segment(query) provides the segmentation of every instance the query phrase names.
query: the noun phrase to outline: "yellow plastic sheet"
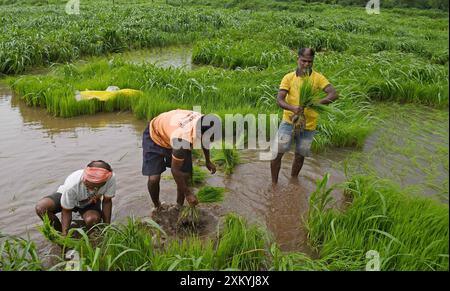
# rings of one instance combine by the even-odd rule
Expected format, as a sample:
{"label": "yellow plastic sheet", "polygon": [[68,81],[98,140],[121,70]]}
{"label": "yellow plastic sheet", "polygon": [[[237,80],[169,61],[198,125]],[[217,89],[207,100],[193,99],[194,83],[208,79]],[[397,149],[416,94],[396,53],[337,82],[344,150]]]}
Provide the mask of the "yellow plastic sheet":
{"label": "yellow plastic sheet", "polygon": [[109,92],[111,91],[81,91],[80,94],[81,100],[98,99],[101,101],[105,101],[119,95],[121,96],[130,97],[140,96],[143,92],[139,90],[129,89],[120,89],[122,90],[115,91]]}

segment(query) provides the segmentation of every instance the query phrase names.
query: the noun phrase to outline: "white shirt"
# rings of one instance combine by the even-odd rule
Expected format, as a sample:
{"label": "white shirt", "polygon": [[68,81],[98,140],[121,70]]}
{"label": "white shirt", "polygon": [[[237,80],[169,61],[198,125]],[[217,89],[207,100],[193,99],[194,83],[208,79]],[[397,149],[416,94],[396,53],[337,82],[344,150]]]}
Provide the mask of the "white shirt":
{"label": "white shirt", "polygon": [[58,188],[57,192],[62,194],[61,201],[61,206],[66,209],[73,209],[74,207],[83,208],[88,205],[89,199],[95,195],[103,195],[111,198],[115,196],[116,188],[116,180],[114,172],[112,175],[104,185],[96,191],[89,191],[83,182],[83,169],[71,173],[66,179],[63,185]]}

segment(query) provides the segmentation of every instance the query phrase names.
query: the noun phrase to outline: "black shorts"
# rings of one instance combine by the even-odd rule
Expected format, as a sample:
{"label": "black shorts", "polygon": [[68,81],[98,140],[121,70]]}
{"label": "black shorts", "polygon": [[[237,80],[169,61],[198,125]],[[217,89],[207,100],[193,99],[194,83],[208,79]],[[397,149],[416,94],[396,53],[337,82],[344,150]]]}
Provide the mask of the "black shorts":
{"label": "black shorts", "polygon": [[[165,171],[167,167],[171,168],[172,156],[172,150],[160,146],[154,142],[151,138],[149,133],[149,129],[148,124],[143,133],[142,144],[143,151],[143,155],[142,174],[145,176],[159,175]],[[181,171],[187,173],[192,173],[192,155],[191,151],[188,151],[188,154],[185,156]]]}
{"label": "black shorts", "polygon": [[[83,216],[85,212],[89,210],[93,210],[97,211],[101,216],[101,202],[98,198],[97,203],[93,204],[90,204],[82,208],[78,208],[78,207],[73,208],[72,211],[79,212],[80,215]],[[55,204],[55,209],[53,212],[54,214],[58,213],[62,211],[61,200],[62,193],[56,192],[44,198],[50,198]]]}

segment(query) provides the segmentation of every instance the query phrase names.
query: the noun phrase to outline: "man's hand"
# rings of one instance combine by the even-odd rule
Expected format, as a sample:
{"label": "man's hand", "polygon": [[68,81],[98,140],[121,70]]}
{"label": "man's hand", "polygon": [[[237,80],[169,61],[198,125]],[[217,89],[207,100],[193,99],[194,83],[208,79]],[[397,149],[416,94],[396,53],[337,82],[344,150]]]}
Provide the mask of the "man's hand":
{"label": "man's hand", "polygon": [[199,202],[196,196],[196,195],[193,194],[189,192],[188,194],[187,192],[185,197],[190,206],[196,206]]}
{"label": "man's hand", "polygon": [[95,195],[89,199],[89,204],[95,204],[101,199],[102,195]]}
{"label": "man's hand", "polygon": [[302,114],[304,113],[304,108],[301,106],[298,106],[294,107],[292,111],[295,115]]}
{"label": "man's hand", "polygon": [[214,174],[216,171],[216,167],[214,163],[210,161],[207,161],[206,164],[207,169],[209,170],[211,174]]}

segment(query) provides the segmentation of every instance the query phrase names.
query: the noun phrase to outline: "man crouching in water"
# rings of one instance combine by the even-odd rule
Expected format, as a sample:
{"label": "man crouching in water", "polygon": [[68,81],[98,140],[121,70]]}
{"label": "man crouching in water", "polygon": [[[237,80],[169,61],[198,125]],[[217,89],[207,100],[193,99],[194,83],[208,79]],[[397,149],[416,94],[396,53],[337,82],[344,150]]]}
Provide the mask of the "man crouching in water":
{"label": "man crouching in water", "polygon": [[[101,160],[91,162],[83,169],[77,170],[67,177],[65,181],[54,194],[42,198],[36,205],[36,213],[42,219],[47,214],[53,227],[64,235],[66,235],[71,224],[73,211],[79,212],[83,219],[88,230],[103,219],[103,222],[109,224],[111,220],[112,204],[112,199],[115,195],[116,189],[116,181],[115,176],[110,165]],[[55,214],[61,212],[61,223]]]}
{"label": "man crouching in water", "polygon": [[209,151],[211,140],[202,137],[207,130],[214,126],[221,131],[220,120],[216,115],[202,115],[198,112],[178,109],[163,113],[152,119],[143,134],[143,161],[142,172],[144,176],[148,176],[148,190],[157,213],[163,209],[159,197],[161,172],[162,174],[169,166],[177,186],[177,209],[182,208],[185,198],[190,205],[194,206],[198,204],[197,197],[193,194],[189,188],[189,179],[192,175],[192,155],[191,151],[195,142],[201,141],[201,145],[205,158],[207,168],[213,175],[216,171],[216,166],[211,162]]}

